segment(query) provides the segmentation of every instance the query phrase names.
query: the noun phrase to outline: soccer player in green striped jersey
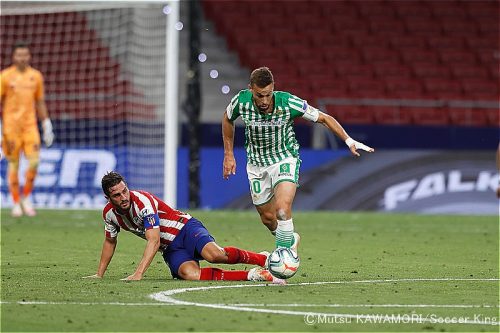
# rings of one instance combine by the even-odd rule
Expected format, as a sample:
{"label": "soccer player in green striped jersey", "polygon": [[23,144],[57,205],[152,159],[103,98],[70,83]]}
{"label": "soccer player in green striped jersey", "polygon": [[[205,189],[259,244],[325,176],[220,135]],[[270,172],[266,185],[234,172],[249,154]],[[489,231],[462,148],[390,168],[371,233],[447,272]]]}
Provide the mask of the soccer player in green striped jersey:
{"label": "soccer player in green striped jersey", "polygon": [[293,126],[293,119],[300,117],[324,125],[347,144],[353,155],[359,156],[358,149],[372,153],[374,149],[352,139],[338,122],[332,117],[311,106],[304,100],[287,92],[274,91],[274,78],[268,67],[260,67],[251,72],[249,88],[241,91],[233,97],[224,114],[222,126],[224,150],[223,177],[227,179],[236,172],[236,164],[233,152],[234,136],[234,121],[240,116],[245,124],[245,145],[247,156],[247,170],[252,200],[260,216],[262,222],[276,237],[276,247],[292,248],[296,251],[300,237],[294,231],[292,216],[292,205],[296,191],[300,166],[299,145],[295,137]]}

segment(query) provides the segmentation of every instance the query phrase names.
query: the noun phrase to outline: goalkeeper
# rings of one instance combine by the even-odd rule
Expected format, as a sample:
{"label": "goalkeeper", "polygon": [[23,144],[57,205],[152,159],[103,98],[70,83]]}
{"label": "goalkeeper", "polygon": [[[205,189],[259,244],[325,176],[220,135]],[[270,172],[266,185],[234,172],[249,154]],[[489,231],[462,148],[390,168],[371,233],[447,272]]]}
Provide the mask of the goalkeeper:
{"label": "goalkeeper", "polygon": [[[8,162],[8,185],[14,204],[11,215],[18,218],[24,214],[33,217],[36,213],[29,198],[33,188],[39,162],[40,138],[37,123],[37,115],[42,124],[43,134],[43,140],[47,147],[52,145],[54,138],[51,121],[48,115],[46,104],[44,98],[44,90],[43,77],[40,72],[29,65],[31,56],[28,44],[18,43],[13,47],[12,58],[14,64],[1,72],[0,99],[3,110],[2,114],[3,128],[3,137],[1,134],[2,148]],[[29,163],[25,176],[25,184],[21,196],[18,176],[20,153],[24,153]]]}
{"label": "goalkeeper", "polygon": [[233,97],[224,114],[222,122],[223,142],[224,146],[223,177],[227,179],[236,172],[236,164],[233,152],[234,136],[234,121],[240,116],[245,124],[245,128],[247,160],[247,171],[252,199],[263,223],[276,238],[276,247],[282,247],[291,248],[296,251],[300,238],[294,231],[292,215],[292,206],[298,184],[300,163],[299,152],[299,146],[293,128],[293,119],[300,117],[324,125],[346,143],[353,155],[359,156],[358,149],[372,153],[374,149],[352,139],[334,118],[309,105],[306,101],[286,92],[274,91],[274,80],[271,71],[266,67],[256,68],[251,74],[249,87]]}

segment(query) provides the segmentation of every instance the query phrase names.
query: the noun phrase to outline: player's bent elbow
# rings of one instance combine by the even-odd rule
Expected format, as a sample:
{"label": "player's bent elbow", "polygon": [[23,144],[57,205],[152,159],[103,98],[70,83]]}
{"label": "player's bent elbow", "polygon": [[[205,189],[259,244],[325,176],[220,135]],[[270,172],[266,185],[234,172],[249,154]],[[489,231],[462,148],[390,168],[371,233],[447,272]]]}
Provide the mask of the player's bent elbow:
{"label": "player's bent elbow", "polygon": [[117,239],[116,237],[114,238],[110,237],[106,237],[105,240],[110,243],[115,244],[117,243]]}

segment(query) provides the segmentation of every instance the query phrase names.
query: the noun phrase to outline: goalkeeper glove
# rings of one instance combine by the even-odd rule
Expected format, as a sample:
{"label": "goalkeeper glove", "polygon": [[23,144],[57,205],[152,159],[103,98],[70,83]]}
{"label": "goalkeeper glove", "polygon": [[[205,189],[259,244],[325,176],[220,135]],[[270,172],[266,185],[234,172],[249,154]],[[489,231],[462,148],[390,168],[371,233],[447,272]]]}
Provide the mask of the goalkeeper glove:
{"label": "goalkeeper glove", "polygon": [[54,138],[53,129],[51,121],[48,117],[47,119],[46,119],[42,122],[43,136],[43,140],[46,146],[49,147],[52,145]]}

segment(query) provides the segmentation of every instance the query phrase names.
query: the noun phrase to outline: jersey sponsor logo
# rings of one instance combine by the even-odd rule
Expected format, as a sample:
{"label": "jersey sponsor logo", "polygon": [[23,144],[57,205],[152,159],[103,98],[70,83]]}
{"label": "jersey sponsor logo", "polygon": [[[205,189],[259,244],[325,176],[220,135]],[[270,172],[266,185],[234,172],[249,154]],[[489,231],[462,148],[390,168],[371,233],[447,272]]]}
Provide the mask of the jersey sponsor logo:
{"label": "jersey sponsor logo", "polygon": [[278,120],[270,120],[254,121],[250,121],[249,124],[250,126],[259,127],[270,127],[279,126],[283,126],[287,123],[285,121],[281,119],[276,119]]}
{"label": "jersey sponsor logo", "polygon": [[152,210],[147,207],[141,210],[140,215],[143,216],[153,215],[155,213]]}

